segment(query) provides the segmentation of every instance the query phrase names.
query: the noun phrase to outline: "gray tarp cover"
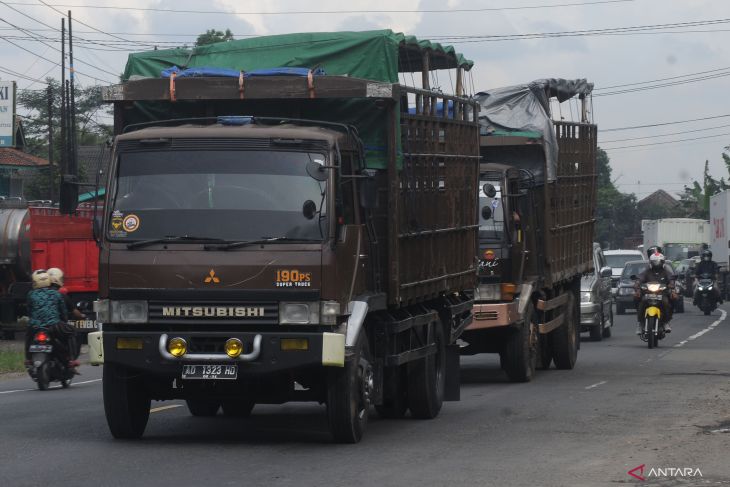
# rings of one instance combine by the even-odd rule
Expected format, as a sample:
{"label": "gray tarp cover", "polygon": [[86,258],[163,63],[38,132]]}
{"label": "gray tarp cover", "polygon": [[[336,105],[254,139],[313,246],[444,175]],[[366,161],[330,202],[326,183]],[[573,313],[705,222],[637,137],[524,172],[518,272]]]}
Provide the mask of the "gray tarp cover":
{"label": "gray tarp cover", "polygon": [[[547,181],[553,181],[556,177],[558,152],[558,146],[549,112],[549,99],[555,97],[560,103],[574,96],[589,96],[594,86],[583,79],[572,80],[558,79],[540,79],[527,84],[493,89],[475,94],[480,106],[479,120],[482,134],[488,134],[497,130],[538,132],[543,135],[547,168]],[[542,180],[545,175],[535,174],[537,180]]]}

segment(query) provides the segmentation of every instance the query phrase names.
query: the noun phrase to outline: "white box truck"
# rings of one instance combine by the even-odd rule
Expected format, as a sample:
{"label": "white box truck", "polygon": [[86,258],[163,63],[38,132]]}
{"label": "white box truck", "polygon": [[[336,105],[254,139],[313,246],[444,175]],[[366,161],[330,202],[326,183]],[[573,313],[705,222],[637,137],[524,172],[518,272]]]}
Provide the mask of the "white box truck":
{"label": "white box truck", "polygon": [[643,243],[644,249],[657,245],[663,248],[666,259],[670,262],[679,261],[700,254],[702,245],[710,241],[710,227],[709,222],[700,219],[678,218],[668,218],[670,219],[648,220],[642,220]]}
{"label": "white box truck", "polygon": [[730,198],[728,194],[730,191],[726,190],[710,197],[710,223],[711,227],[710,246],[713,253],[713,260],[726,267],[730,260],[729,256],[730,242],[726,227],[730,217]]}

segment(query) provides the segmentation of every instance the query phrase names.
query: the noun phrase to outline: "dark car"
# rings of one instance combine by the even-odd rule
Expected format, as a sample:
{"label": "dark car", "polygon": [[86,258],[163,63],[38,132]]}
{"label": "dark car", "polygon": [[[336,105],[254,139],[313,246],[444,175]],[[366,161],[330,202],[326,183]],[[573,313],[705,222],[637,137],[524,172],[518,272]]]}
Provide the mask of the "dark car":
{"label": "dark car", "polygon": [[617,293],[615,297],[616,307],[616,312],[619,316],[625,314],[627,309],[635,309],[634,290],[635,281],[631,279],[631,276],[637,276],[647,268],[649,263],[644,260],[636,260],[626,262],[623,270],[620,276],[618,284]]}

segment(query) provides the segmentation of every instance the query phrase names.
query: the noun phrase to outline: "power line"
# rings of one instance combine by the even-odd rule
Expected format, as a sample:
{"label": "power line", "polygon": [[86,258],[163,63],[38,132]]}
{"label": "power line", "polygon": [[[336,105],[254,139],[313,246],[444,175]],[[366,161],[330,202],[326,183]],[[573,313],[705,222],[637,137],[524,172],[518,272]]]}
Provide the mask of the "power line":
{"label": "power line", "polygon": [[669,133],[663,134],[658,134],[640,137],[636,137],[620,139],[608,140],[599,140],[599,144],[603,144],[619,142],[638,140],[645,139],[650,139],[658,137],[662,137],[676,135],[683,135],[689,133],[702,132],[721,128],[730,127],[730,124],[726,124],[700,129],[689,130],[678,132]]}
{"label": "power line", "polygon": [[721,134],[713,135],[691,138],[673,140],[660,142],[641,144],[630,145],[610,148],[604,148],[604,150],[613,150],[629,148],[638,147],[652,146],[659,145],[663,145],[680,142],[691,141],[721,137],[726,137],[730,136],[730,133]]}
{"label": "power line", "polygon": [[730,72],[726,72],[724,73],[720,73],[699,77],[669,82],[667,83],[636,87],[602,93],[597,93],[592,96],[596,97],[607,96],[637,92],[681,85],[691,83],[715,79],[730,76]]}
{"label": "power line", "polygon": [[726,114],[722,115],[713,116],[677,121],[650,124],[633,126],[622,127],[606,129],[601,129],[600,132],[608,132],[628,130],[662,126],[700,121],[707,120],[722,118],[726,117],[730,117],[730,114]]}
{"label": "power line", "polygon": [[610,89],[619,88],[637,85],[653,83],[671,80],[715,72],[730,70],[730,67],[723,67],[725,68],[720,68],[681,75],[665,78],[661,78],[652,80],[629,83],[623,84],[594,88],[593,92],[598,91]]}
{"label": "power line", "polygon": [[[420,13],[424,14],[439,13],[470,13],[496,11],[525,10],[582,6],[588,6],[634,2],[634,0],[602,0],[586,2],[582,2],[504,7],[500,7],[449,9],[404,9],[382,10],[319,10],[297,11],[253,11],[201,10],[143,7],[134,7],[99,5],[51,4],[38,0],[48,7],[81,8],[115,10],[123,10],[187,14],[237,15],[285,15],[364,14],[378,13],[382,14],[393,13]],[[8,2],[15,5],[34,6],[39,5],[25,2]]]}

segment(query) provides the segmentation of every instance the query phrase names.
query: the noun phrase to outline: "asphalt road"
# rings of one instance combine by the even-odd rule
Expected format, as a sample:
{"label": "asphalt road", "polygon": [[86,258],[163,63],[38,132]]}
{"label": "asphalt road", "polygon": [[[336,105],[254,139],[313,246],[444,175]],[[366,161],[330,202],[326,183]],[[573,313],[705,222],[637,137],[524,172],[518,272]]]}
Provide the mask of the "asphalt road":
{"label": "asphalt road", "polygon": [[[688,305],[685,315],[675,315],[672,334],[651,351],[634,334],[633,316],[618,317],[612,338],[596,343],[583,339],[578,363],[574,371],[542,370],[531,384],[509,384],[499,369],[496,356],[486,355],[462,359],[462,401],[447,403],[438,418],[431,421],[378,419],[374,412],[365,438],[359,445],[334,445],[327,434],[323,405],[294,403],[281,406],[256,406],[251,419],[193,418],[179,400],[154,404],[145,437],[139,441],[117,441],[110,438],[104,418],[99,368],[82,367],[82,375],[69,390],[36,391],[28,377],[0,380],[0,485],[7,486],[169,486],[205,485],[212,486],[319,486],[323,485],[398,486],[495,485],[578,486],[627,484],[646,485],[730,485],[730,324],[719,310],[707,317]],[[647,482],[641,482],[626,473],[642,464]],[[657,468],[688,468],[695,477],[671,475],[677,472]]]}

